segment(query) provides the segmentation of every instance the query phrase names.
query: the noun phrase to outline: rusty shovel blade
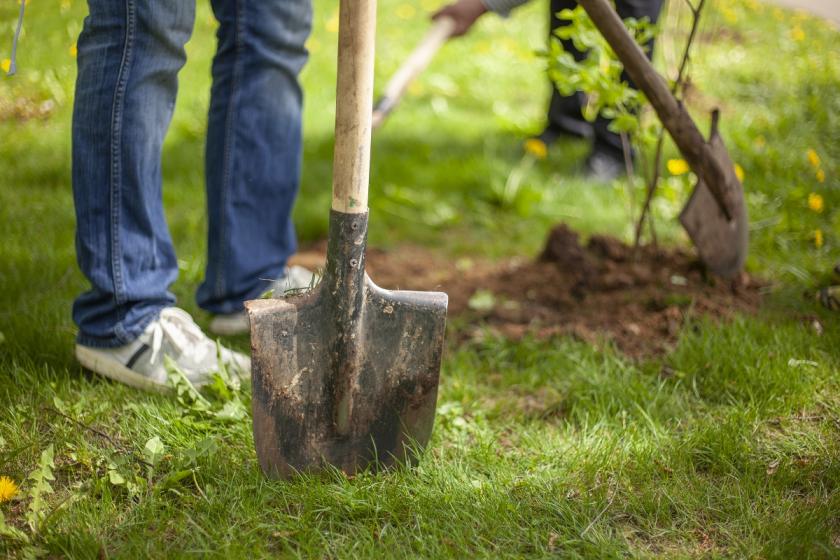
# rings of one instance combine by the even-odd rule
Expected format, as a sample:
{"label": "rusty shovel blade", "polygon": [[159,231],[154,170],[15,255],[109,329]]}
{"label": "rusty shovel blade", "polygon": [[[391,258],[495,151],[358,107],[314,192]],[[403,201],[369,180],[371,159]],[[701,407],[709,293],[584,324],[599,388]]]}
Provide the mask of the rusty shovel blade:
{"label": "rusty shovel blade", "polygon": [[730,214],[729,219],[723,212],[719,203],[703,180],[699,180],[688,202],[681,213],[679,219],[697,249],[700,259],[711,272],[725,279],[733,279],[742,271],[748,251],[749,239],[749,223],[744,197],[743,187],[734,170],[734,166],[724,142],[717,129],[717,119],[715,116],[709,142],[713,157],[719,161],[725,177],[725,184],[719,186]]}
{"label": "rusty shovel blade", "polygon": [[411,462],[416,452],[428,442],[433,426],[446,319],[447,294],[431,292],[389,291],[374,285],[363,269],[368,214],[346,214],[332,211],[327,262],[321,283],[307,292],[282,299],[253,300],[246,304],[251,320],[253,399],[253,427],[257,454],[263,471],[272,478],[286,478],[297,472],[313,472],[335,467],[349,474],[371,467]]}

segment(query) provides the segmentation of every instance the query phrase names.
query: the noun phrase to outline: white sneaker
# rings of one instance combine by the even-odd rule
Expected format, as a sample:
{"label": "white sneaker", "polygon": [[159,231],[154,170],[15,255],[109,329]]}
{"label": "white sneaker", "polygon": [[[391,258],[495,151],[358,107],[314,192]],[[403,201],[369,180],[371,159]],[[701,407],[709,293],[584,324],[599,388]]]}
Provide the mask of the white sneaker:
{"label": "white sneaker", "polygon": [[[281,298],[290,293],[313,287],[320,278],[317,274],[301,266],[293,266],[285,269],[285,273],[283,277],[277,280],[273,281],[267,293],[271,291],[271,297]],[[209,330],[212,334],[227,336],[246,334],[250,329],[249,317],[245,311],[235,313],[215,315],[209,326]]]}
{"label": "white sneaker", "polygon": [[136,340],[127,345],[115,348],[95,348],[77,344],[75,349],[77,358],[81,365],[96,373],[128,385],[145,390],[162,391],[169,387],[164,357],[171,358],[195,386],[200,386],[210,381],[213,373],[218,372],[219,359],[230,369],[230,373],[245,379],[250,377],[250,358],[221,346],[206,336],[186,311],[175,307],[169,307],[162,310],[157,320],[153,321]]}

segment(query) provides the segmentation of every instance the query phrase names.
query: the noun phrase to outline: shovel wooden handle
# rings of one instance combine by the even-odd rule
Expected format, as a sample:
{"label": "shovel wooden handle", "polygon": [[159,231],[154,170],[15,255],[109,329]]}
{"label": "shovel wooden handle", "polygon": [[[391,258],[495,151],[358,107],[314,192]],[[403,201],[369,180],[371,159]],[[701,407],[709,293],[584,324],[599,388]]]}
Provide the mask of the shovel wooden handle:
{"label": "shovel wooden handle", "polygon": [[339,22],[337,91],[332,203],[332,210],[349,214],[359,214],[367,212],[370,163],[371,126],[372,116],[374,55],[376,18],[376,0],[341,0]]}
{"label": "shovel wooden handle", "polygon": [[726,217],[731,220],[734,201],[729,200],[724,187],[735,174],[724,169],[688,113],[671,92],[664,79],[654,68],[637,42],[631,36],[617,13],[607,0],[578,0],[580,4],[612,48],[635,84],[647,97],[677,146],[694,172],[705,182]]}
{"label": "shovel wooden handle", "polygon": [[383,94],[376,102],[373,112],[373,129],[378,128],[392,110],[396,107],[410,83],[428,66],[436,53],[454,33],[456,23],[453,18],[445,16],[435,20],[432,26],[419,44],[389,81],[386,86]]}

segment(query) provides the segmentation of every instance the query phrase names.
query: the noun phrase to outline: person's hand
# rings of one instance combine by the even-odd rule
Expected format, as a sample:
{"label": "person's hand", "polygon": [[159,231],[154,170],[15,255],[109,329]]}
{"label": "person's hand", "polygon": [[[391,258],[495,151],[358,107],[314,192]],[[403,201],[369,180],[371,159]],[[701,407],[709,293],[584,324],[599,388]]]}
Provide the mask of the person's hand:
{"label": "person's hand", "polygon": [[488,10],[484,5],[481,0],[457,0],[457,1],[444,7],[432,15],[432,19],[438,19],[442,17],[449,17],[453,19],[455,23],[455,28],[452,37],[458,37],[467,33],[478,18]]}

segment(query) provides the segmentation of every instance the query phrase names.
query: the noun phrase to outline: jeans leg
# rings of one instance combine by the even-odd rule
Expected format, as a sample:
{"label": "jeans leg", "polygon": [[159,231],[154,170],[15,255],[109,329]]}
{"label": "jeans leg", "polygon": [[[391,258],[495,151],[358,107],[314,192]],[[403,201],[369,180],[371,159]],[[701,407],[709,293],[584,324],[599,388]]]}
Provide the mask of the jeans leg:
{"label": "jeans leg", "polygon": [[312,12],[310,0],[211,0],[213,10],[220,23],[217,50],[212,69],[213,78],[206,150],[208,218],[208,262],[204,280],[197,293],[197,302],[202,308],[215,313],[229,313],[241,310],[245,300],[258,296],[272,280],[280,276],[288,258],[297,248],[291,212],[298,188],[301,163],[301,126],[302,95],[297,76],[308,59],[304,44],[310,32]]}
{"label": "jeans leg", "polygon": [[[594,151],[606,153],[616,158],[623,159],[623,150],[620,135],[609,130],[610,120],[599,116],[593,124],[594,136]],[[624,19],[631,17],[638,19],[646,17],[654,24],[658,21],[663,0],[616,0],[616,9],[620,17]],[[654,41],[644,46],[646,47],[649,59],[653,56]],[[635,87],[627,74],[623,72],[622,79],[628,82],[631,86]]]}
{"label": "jeans leg", "polygon": [[77,222],[76,242],[78,263],[92,288],[76,299],[72,315],[79,328],[78,342],[89,346],[114,347],[133,341],[162,308],[175,302],[168,288],[177,276],[177,263],[163,212],[161,196],[161,145],[171,117],[177,88],[177,73],[185,61],[184,45],[191,35],[194,16],[194,0],[88,0],[89,13],[78,41],[78,69],[72,131],[73,189]]}

